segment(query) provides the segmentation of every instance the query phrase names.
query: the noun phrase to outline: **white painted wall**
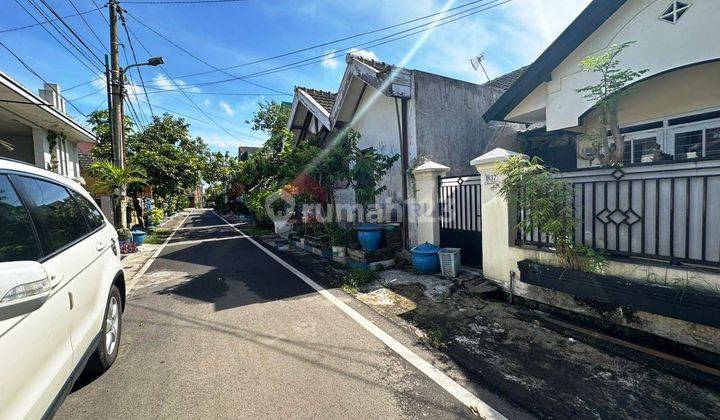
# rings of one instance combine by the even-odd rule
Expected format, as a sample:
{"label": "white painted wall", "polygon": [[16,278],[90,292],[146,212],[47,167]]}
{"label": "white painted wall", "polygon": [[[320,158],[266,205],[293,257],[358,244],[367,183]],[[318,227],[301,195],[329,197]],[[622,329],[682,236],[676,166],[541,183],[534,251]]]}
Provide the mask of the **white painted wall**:
{"label": "white painted wall", "polygon": [[[576,89],[595,83],[599,80],[599,76],[581,71],[579,63],[583,57],[600,53],[612,45],[632,41],[636,42],[619,56],[623,67],[650,70],[643,77],[651,77],[673,69],[691,64],[720,59],[720,26],[717,22],[720,18],[720,0],[696,0],[682,18],[675,25],[658,19],[671,2],[655,0],[629,0],[593,34],[589,37],[552,72],[552,80],[544,86],[544,101],[541,93],[532,93],[510,113],[511,116],[528,115],[540,115],[541,108],[546,103],[546,122],[548,130],[572,128],[578,125],[578,119],[593,105],[577,94]],[[673,100],[666,105],[670,114],[675,104]],[[539,86],[538,92],[543,92],[543,86]]]}

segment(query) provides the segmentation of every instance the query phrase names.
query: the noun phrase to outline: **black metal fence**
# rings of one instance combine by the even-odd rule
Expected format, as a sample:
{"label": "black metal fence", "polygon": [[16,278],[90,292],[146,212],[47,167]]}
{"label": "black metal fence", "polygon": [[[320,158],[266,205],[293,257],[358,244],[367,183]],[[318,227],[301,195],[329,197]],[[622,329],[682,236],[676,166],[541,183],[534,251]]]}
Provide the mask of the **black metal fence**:
{"label": "black metal fence", "polygon": [[[560,173],[558,177],[569,182],[574,190],[573,208],[577,224],[574,234],[576,243],[606,250],[608,254],[641,257],[665,260],[673,263],[686,262],[707,265],[720,265],[720,161],[699,161],[692,162],[645,165],[622,168],[596,168]],[[543,246],[552,246],[552,239],[533,228],[517,235],[521,243]],[[521,219],[527,215],[523,209],[518,210]]]}
{"label": "black metal fence", "polygon": [[439,183],[440,223],[440,232],[441,246],[461,248],[462,264],[475,267],[482,267],[482,225],[480,205],[481,199],[481,175],[471,175],[469,176],[461,176],[441,178]]}

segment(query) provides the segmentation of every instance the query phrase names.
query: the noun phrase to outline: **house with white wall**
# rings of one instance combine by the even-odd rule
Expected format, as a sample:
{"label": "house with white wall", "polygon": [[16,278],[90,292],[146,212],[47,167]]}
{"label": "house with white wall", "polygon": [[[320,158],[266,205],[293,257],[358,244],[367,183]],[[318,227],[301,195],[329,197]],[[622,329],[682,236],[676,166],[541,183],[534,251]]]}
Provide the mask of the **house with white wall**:
{"label": "house with white wall", "polygon": [[[562,170],[557,176],[567,181],[574,189],[575,243],[604,251],[610,260],[603,273],[644,282],[659,282],[685,290],[718,289],[720,280],[716,270],[720,262],[720,109],[720,2],[713,0],[676,1],[668,0],[594,0],[482,116],[487,121],[502,121],[526,124],[529,129],[519,134],[523,148],[514,150],[540,156]],[[552,239],[536,230],[517,232],[516,221],[524,216],[522,209],[510,209],[491,187],[482,189],[483,248],[483,273],[519,295],[574,311],[590,311],[567,296],[517,281],[519,260],[552,261]],[[628,42],[633,43],[618,56],[620,67],[648,71],[630,85],[618,105],[618,118],[625,145],[625,159],[621,166],[604,167],[591,156],[584,135],[597,130],[598,109],[576,91],[601,80],[598,74],[581,71],[580,60]],[[634,319],[614,317],[612,321],[715,352],[720,352],[720,329],[638,311]],[[499,151],[472,161],[484,176],[493,177],[495,163],[510,156],[507,152]]]}
{"label": "house with white wall", "polygon": [[78,143],[95,143],[95,136],[66,114],[65,101],[61,96],[59,84],[46,84],[36,95],[5,74],[0,71],[0,139],[9,144],[10,148],[0,146],[0,156],[23,161],[45,169],[49,169],[71,178],[81,180],[80,164],[78,156]]}
{"label": "house with white wall", "polygon": [[[371,149],[388,156],[400,155],[399,159],[386,175],[382,183],[388,188],[376,199],[380,207],[402,209],[391,213],[393,221],[408,220],[405,226],[406,244],[411,246],[417,243],[417,222],[412,214],[408,216],[406,202],[415,198],[409,170],[418,164],[418,158],[430,160],[450,167],[450,175],[468,174],[472,169],[468,157],[483,153],[489,144],[508,146],[515,140],[515,124],[487,123],[478,118],[523,71],[516,71],[483,85],[466,82],[435,74],[399,67],[348,53],[346,57],[346,67],[336,96],[328,92],[322,93],[325,101],[317,91],[298,89],[290,122],[298,139],[308,133],[318,133],[325,136],[334,130],[350,128],[360,133],[360,149]],[[336,203],[355,203],[354,191],[350,188],[336,190]],[[296,109],[308,109],[308,114],[296,113]]]}

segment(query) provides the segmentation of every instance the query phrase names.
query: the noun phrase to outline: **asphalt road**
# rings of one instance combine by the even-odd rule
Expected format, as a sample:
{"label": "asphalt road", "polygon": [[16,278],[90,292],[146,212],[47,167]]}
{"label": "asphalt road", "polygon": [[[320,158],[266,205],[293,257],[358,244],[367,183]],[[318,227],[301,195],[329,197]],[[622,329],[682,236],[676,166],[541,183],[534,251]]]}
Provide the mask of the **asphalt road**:
{"label": "asphalt road", "polygon": [[209,211],[196,211],[186,221],[131,293],[127,303],[120,353],[115,365],[99,378],[83,376],[61,407],[56,418],[293,418],[439,418],[468,417],[472,415],[464,405],[386,346],[321,295]]}

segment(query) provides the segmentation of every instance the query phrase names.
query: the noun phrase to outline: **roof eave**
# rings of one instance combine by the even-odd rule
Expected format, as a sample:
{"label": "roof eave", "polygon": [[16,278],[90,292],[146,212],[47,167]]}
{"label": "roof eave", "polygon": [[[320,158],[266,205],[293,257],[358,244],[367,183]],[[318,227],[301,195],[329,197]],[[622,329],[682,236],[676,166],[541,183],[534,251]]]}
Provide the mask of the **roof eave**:
{"label": "roof eave", "polygon": [[483,118],[486,122],[493,121],[504,121],[508,114],[528,95],[543,82],[549,81],[551,72],[589,36],[593,33],[628,0],[593,0],[562,33],[497,101],[483,114]]}

